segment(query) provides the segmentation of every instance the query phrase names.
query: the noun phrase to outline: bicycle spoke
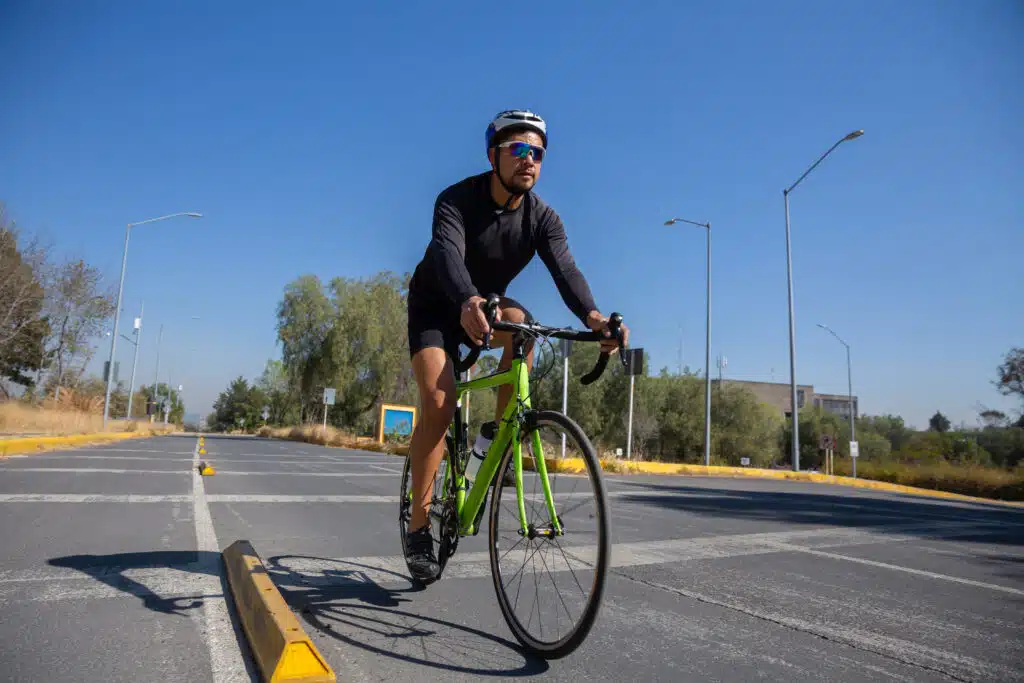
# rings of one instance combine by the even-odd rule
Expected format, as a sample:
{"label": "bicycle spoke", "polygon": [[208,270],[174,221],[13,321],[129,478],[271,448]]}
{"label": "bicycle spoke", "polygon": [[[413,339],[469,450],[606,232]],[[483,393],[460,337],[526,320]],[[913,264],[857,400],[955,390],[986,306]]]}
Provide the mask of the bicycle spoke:
{"label": "bicycle spoke", "polygon": [[[522,585],[522,579],[521,577],[517,590],[516,594],[515,607],[519,606],[518,605],[518,600]],[[529,550],[529,542],[524,552],[524,561],[523,568],[527,560],[526,554]]]}
{"label": "bicycle spoke", "polygon": [[[535,598],[538,609],[537,608],[538,619],[538,623],[540,627],[541,636],[543,637],[542,612],[542,608],[540,603],[539,590],[539,585],[537,581],[536,560],[535,558],[533,561],[533,571],[535,583]],[[539,551],[541,546],[537,547]]]}
{"label": "bicycle spoke", "polygon": [[575,572],[570,564],[565,552],[562,548],[561,545],[556,542],[555,545],[559,550],[562,554],[567,563],[568,568],[580,590],[581,594],[585,594],[585,592],[577,577]]}
{"label": "bicycle spoke", "polygon": [[499,561],[502,560],[517,547],[522,543],[529,540],[527,537],[523,536],[517,543],[506,551],[499,559]]}
{"label": "bicycle spoke", "polygon": [[[541,554],[541,558],[542,562],[545,566],[545,568],[548,572],[548,576],[551,581],[552,585],[556,592],[562,605],[571,621],[573,619],[572,615],[560,591],[559,591],[553,575],[544,558],[543,554]],[[557,608],[556,610],[556,629],[557,627]]]}

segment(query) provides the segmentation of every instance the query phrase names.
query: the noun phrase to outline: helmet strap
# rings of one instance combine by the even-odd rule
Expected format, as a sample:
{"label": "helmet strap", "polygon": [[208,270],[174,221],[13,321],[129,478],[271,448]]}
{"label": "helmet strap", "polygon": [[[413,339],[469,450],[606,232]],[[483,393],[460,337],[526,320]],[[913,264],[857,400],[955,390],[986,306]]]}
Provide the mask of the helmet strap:
{"label": "helmet strap", "polygon": [[516,197],[525,195],[525,192],[517,191],[506,183],[502,177],[500,171],[500,148],[494,145],[495,155],[494,167],[493,171],[502,186],[509,195],[501,211],[502,212],[508,211],[510,204]]}

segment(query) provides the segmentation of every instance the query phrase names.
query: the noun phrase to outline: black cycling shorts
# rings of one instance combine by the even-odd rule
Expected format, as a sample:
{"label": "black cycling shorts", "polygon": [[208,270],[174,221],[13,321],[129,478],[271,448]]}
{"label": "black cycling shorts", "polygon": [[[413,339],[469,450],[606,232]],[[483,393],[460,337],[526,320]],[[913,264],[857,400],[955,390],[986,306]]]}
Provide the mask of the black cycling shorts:
{"label": "black cycling shorts", "polygon": [[[429,301],[410,292],[408,296],[407,311],[410,358],[422,349],[431,347],[443,349],[451,358],[454,364],[469,353],[468,348],[474,346],[461,325],[459,309],[453,309],[447,301]],[[525,311],[527,320],[532,321],[532,316],[519,302],[508,297],[502,297],[502,308],[515,307]],[[460,344],[468,349],[459,354]]]}

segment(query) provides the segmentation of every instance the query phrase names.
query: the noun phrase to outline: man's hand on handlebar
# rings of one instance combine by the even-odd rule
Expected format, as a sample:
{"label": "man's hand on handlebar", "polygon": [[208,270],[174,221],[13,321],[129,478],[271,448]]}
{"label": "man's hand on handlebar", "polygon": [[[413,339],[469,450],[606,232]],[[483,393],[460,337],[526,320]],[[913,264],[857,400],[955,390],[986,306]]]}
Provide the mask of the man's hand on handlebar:
{"label": "man's hand on handlebar", "polygon": [[[586,324],[592,331],[603,333],[605,338],[601,343],[601,352],[610,355],[619,349],[619,340],[612,332],[609,325],[609,318],[603,315],[598,311],[591,311],[587,317]],[[628,347],[629,329],[625,324],[621,324],[619,329],[623,348]]]}
{"label": "man's hand on handlebar", "polygon": [[[472,296],[461,305],[460,322],[468,337],[478,346],[482,345],[487,334],[491,331],[485,311],[486,299],[479,296]],[[501,320],[501,309],[496,307],[494,311],[494,321]]]}

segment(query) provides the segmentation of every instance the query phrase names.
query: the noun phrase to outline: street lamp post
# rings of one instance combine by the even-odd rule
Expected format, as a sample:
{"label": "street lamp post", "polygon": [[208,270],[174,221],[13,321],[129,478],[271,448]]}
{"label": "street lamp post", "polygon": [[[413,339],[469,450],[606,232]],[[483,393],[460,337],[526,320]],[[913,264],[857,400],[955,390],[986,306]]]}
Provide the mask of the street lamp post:
{"label": "street lamp post", "polygon": [[[856,441],[855,430],[855,412],[852,394],[852,370],[850,356],[850,345],[846,342],[828,326],[818,323],[817,326],[829,332],[846,348],[848,376],[848,405],[851,434],[850,441]],[[856,459],[854,459],[853,468],[854,477],[856,475]]]}
{"label": "street lamp post", "polygon": [[711,443],[710,432],[711,415],[710,411],[711,405],[710,376],[710,335],[711,313],[710,299],[711,277],[711,244],[710,240],[711,224],[692,221],[680,218],[673,218],[665,222],[666,227],[681,222],[705,228],[707,249],[706,264],[706,328],[705,369],[705,420],[704,453],[705,465],[710,466],[710,447]]}
{"label": "street lamp post", "polygon": [[789,317],[789,347],[791,378],[792,458],[794,472],[800,470],[799,451],[798,411],[797,390],[795,372],[795,343],[791,248],[789,206],[788,196],[806,176],[812,171],[834,150],[843,142],[855,139],[863,135],[864,130],[856,130],[843,137],[834,144],[788,188],[783,190],[785,209],[788,297]]}
{"label": "street lamp post", "polygon": [[136,226],[181,216],[200,218],[203,214],[195,212],[180,212],[133,223],[127,224],[117,300],[114,317],[114,328],[111,340],[105,395],[103,419],[103,429],[106,430],[109,413],[110,396],[111,392],[117,339],[119,333],[118,326],[120,316],[126,265],[128,245],[131,229]]}

